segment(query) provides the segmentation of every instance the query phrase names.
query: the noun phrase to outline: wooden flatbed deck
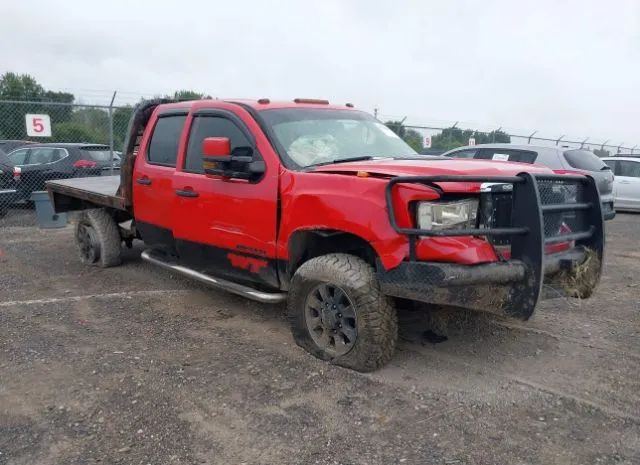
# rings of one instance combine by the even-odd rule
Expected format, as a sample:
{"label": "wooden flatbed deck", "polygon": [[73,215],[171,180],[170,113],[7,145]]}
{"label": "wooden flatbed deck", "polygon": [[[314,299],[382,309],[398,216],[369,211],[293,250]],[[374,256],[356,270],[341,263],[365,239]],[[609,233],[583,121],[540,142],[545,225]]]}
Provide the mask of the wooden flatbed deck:
{"label": "wooden flatbed deck", "polygon": [[126,210],[126,205],[124,197],[117,195],[118,189],[120,185],[120,176],[100,176],[48,181],[46,184],[46,188],[53,200],[56,211],[67,211],[81,209],[80,204],[90,203],[99,206],[109,207],[122,210]]}

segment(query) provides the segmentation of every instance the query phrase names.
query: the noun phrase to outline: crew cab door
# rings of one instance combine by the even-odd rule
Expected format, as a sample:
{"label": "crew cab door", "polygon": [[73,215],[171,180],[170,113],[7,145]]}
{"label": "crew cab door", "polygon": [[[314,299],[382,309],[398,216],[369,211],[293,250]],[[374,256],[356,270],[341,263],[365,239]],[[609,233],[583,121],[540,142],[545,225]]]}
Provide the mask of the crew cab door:
{"label": "crew cab door", "polygon": [[155,115],[149,123],[151,130],[150,136],[146,134],[136,158],[132,181],[133,185],[133,202],[136,227],[145,243],[152,247],[161,249],[171,254],[175,254],[175,246],[172,231],[172,206],[175,196],[173,188],[173,178],[184,126],[187,118],[187,110],[178,111],[172,110]]}
{"label": "crew cab door", "polygon": [[189,131],[185,153],[173,179],[173,233],[180,261],[197,270],[209,274],[227,277],[233,280],[276,288],[279,286],[276,263],[277,199],[278,173],[277,167],[268,165],[265,175],[255,183],[245,180],[204,175],[201,144],[206,137],[225,137],[230,139],[231,149],[249,146],[253,148],[255,157],[262,157],[255,136],[240,116],[228,110],[201,109],[193,112],[188,121]]}

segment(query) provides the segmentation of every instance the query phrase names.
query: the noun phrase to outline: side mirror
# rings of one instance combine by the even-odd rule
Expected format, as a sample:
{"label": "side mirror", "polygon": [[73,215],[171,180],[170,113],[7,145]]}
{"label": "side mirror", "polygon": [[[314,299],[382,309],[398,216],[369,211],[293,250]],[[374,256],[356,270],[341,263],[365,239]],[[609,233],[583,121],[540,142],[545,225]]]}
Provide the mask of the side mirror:
{"label": "side mirror", "polygon": [[266,171],[266,167],[264,161],[260,159],[254,160],[254,149],[249,146],[244,146],[236,147],[232,152],[230,149],[230,142],[228,138],[220,137],[204,138],[202,145],[203,165],[204,171],[207,175],[228,178],[245,179],[251,181],[258,181]]}
{"label": "side mirror", "polygon": [[204,139],[202,143],[202,153],[205,164],[207,161],[216,162],[221,162],[230,161],[231,157],[230,139],[223,137],[210,137]]}

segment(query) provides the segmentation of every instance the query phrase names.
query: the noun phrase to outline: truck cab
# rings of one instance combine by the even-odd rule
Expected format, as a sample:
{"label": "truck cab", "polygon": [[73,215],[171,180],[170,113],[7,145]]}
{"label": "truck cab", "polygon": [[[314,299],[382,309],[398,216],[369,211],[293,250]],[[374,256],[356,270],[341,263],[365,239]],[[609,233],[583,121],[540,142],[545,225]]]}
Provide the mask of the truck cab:
{"label": "truck cab", "polygon": [[58,211],[84,210],[75,232],[83,261],[108,267],[117,263],[120,243],[140,238],[148,248],[142,258],[208,283],[263,302],[287,301],[289,319],[296,343],[317,357],[361,371],[377,369],[392,357],[397,337],[397,323],[394,306],[399,299],[486,311],[521,319],[530,318],[541,295],[543,283],[556,285],[575,297],[588,298],[599,280],[604,246],[603,220],[597,186],[589,176],[555,175],[547,168],[509,162],[419,156],[391,130],[364,111],[307,98],[281,103],[263,99],[152,103],[137,109],[132,118],[118,185],[113,194],[66,181],[47,185]]}

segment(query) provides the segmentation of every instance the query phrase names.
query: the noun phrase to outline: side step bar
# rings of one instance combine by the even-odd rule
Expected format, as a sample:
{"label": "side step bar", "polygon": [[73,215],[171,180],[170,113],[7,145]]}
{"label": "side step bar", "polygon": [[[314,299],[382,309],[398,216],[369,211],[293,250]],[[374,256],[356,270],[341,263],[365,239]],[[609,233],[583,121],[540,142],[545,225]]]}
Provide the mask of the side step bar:
{"label": "side step bar", "polygon": [[151,250],[144,250],[141,255],[144,260],[164,268],[178,273],[212,286],[252,300],[264,303],[279,303],[285,301],[287,297],[287,293],[270,293],[259,291],[250,287],[207,275],[186,267],[173,263],[164,260]]}

